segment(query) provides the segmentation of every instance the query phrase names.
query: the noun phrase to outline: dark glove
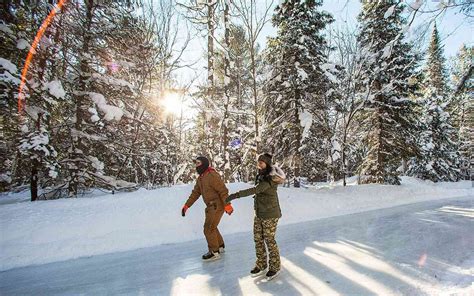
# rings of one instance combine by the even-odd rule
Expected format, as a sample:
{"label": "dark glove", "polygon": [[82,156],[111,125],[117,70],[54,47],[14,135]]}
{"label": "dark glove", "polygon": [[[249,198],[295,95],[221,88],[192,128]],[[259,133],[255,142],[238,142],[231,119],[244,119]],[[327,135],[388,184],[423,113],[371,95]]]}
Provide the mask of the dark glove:
{"label": "dark glove", "polygon": [[181,212],[183,217],[185,216],[185,214],[189,207],[185,204],[183,207]]}
{"label": "dark glove", "polygon": [[235,199],[239,198],[239,195],[236,193],[232,193],[234,194],[231,194],[227,197],[225,201],[227,202],[225,203],[228,203]]}

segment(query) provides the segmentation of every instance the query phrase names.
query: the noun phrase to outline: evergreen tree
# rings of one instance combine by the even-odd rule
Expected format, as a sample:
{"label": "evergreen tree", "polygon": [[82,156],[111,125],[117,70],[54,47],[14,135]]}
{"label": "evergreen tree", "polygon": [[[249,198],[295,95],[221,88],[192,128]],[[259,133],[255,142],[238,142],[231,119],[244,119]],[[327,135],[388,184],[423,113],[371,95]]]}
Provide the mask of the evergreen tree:
{"label": "evergreen tree", "polygon": [[[0,67],[4,68],[0,81],[2,88],[2,102],[8,114],[1,114],[5,121],[2,123],[7,141],[5,145],[18,153],[5,153],[5,158],[2,162],[8,170],[4,176],[8,176],[14,185],[20,185],[29,182],[32,202],[37,199],[40,182],[40,178],[44,178],[43,183],[48,183],[58,175],[57,152],[51,140],[51,134],[54,123],[53,117],[58,110],[60,102],[65,99],[66,94],[58,77],[62,74],[59,64],[59,48],[57,44],[63,33],[59,28],[63,16],[60,15],[48,26],[34,50],[30,50],[38,27],[49,12],[50,6],[40,2],[29,5],[22,3],[11,2],[6,4],[7,8],[2,15],[2,36],[5,46],[1,53],[3,57]],[[29,52],[35,56],[28,64],[24,63]],[[22,78],[19,73],[23,66],[28,70]],[[23,78],[24,86],[19,82]]]}
{"label": "evergreen tree", "polygon": [[[28,25],[31,20],[27,18],[21,18],[22,14],[16,14],[15,11],[21,12],[26,8],[19,3],[4,2],[0,15],[1,19],[0,26],[0,42],[2,45],[0,48],[0,191],[10,190],[13,186],[21,184],[24,180],[17,178],[16,169],[17,171],[20,153],[12,152],[17,150],[21,136],[20,123],[17,100],[19,87],[21,78],[21,65],[28,51],[28,44],[33,38]],[[16,46],[21,42],[22,45],[21,49]],[[25,30],[21,30],[22,26]]]}
{"label": "evergreen tree", "polygon": [[449,113],[445,111],[448,103],[444,102],[444,97],[438,94],[436,88],[428,87],[425,91],[425,95],[422,108],[423,114],[420,119],[422,131],[419,137],[420,156],[410,160],[407,174],[416,177],[429,180],[436,182],[441,181],[458,181],[460,176],[459,165],[460,167],[459,154],[457,150],[456,135],[455,129],[451,126]]}
{"label": "evergreen tree", "polygon": [[420,121],[422,131],[419,139],[421,150],[420,156],[412,159],[409,164],[408,174],[421,178],[431,180],[435,182],[440,181],[455,181],[459,180],[460,174],[459,168],[460,164],[457,142],[457,133],[451,123],[450,115],[447,111],[448,105],[446,75],[442,46],[437,29],[435,24],[433,31],[427,53],[426,76],[424,80],[423,87],[424,94],[422,104],[422,116]]}
{"label": "evergreen tree", "polygon": [[414,104],[409,97],[415,90],[415,86],[410,84],[410,78],[415,75],[416,58],[411,52],[411,45],[405,42],[402,27],[405,22],[401,15],[405,4],[393,1],[363,1],[362,11],[358,18],[361,27],[358,39],[362,47],[362,56],[370,57],[364,62],[359,88],[361,96],[366,99],[365,111],[369,127],[368,140],[368,152],[361,167],[361,182],[368,183],[377,183],[400,184],[398,168],[404,159],[408,159],[416,153],[416,132]]}
{"label": "evergreen tree", "polygon": [[69,83],[74,105],[71,111],[71,128],[68,135],[71,139],[68,154],[63,162],[67,170],[66,184],[70,196],[76,196],[80,191],[94,186],[112,189],[130,185],[125,182],[118,182],[115,177],[106,175],[104,161],[107,157],[108,145],[116,132],[116,125],[123,119],[131,116],[124,107],[129,100],[133,100],[137,88],[126,80],[118,78],[120,65],[115,60],[121,61],[119,52],[124,51],[123,42],[130,42],[130,38],[124,39],[124,31],[116,28],[124,28],[122,24],[128,24],[132,18],[133,5],[125,1],[107,1],[100,3],[93,1],[87,1],[82,5],[70,7],[69,15],[74,17],[67,20],[66,27],[75,37],[65,41],[70,43],[72,49],[70,53],[74,58],[70,66],[73,72],[72,79]]}
{"label": "evergreen tree", "polygon": [[446,95],[447,91],[447,75],[445,67],[445,58],[443,52],[443,48],[437,27],[435,22],[433,29],[428,49],[427,54],[426,68],[424,72],[425,77],[424,81],[424,85],[428,85],[434,88],[439,95]]}
{"label": "evergreen tree", "polygon": [[[8,1],[1,7],[0,38],[3,45],[0,50],[1,127],[0,148],[0,191],[9,190],[31,183],[32,199],[75,196],[93,187],[117,190],[134,188],[138,184],[149,187],[169,185],[190,179],[186,172],[191,158],[183,144],[187,141],[180,121],[178,130],[176,118],[164,111],[160,104],[167,90],[175,88],[174,71],[181,66],[181,54],[187,44],[176,44],[178,28],[173,26],[177,19],[173,6],[165,0],[160,0],[160,11],[155,10],[152,2],[110,1],[87,1],[78,3],[66,3],[50,21],[39,43],[33,44],[34,37],[51,9],[57,9],[57,1],[35,2]],[[32,44],[33,57],[25,78],[20,110],[18,104],[21,71]]]}
{"label": "evergreen tree", "polygon": [[[325,117],[322,113],[326,112],[326,94],[329,90],[329,81],[322,66],[326,63],[327,45],[322,30],[334,19],[327,13],[316,10],[322,5],[320,1],[310,0],[303,1],[295,0],[288,0],[277,6],[272,21],[274,26],[278,28],[277,36],[269,40],[268,45],[267,59],[271,72],[266,88],[266,98],[263,111],[266,123],[266,128],[263,134],[264,142],[263,147],[270,150],[288,169],[288,175],[293,179],[294,187],[299,187],[302,168],[302,157],[312,157],[311,151],[313,143],[307,143],[308,150],[302,156],[303,133],[300,116],[306,109],[314,118]],[[313,131],[325,123],[319,119],[313,121]],[[312,133],[311,137],[321,136]]]}
{"label": "evergreen tree", "polygon": [[472,165],[473,167],[472,153],[474,149],[474,105],[473,101],[474,81],[473,74],[474,47],[463,45],[456,57],[452,71],[452,80],[455,91],[453,99],[450,103],[450,110],[451,110],[453,126],[457,129],[458,133],[459,152],[461,156],[460,165],[462,178],[468,180],[472,178]]}

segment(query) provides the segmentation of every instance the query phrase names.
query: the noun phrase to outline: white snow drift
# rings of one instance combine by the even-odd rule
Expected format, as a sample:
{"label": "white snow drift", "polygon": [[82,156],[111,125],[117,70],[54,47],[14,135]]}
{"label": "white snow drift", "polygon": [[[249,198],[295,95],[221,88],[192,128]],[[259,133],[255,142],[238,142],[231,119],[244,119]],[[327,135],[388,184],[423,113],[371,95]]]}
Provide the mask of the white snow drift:
{"label": "white snow drift", "polygon": [[[192,188],[192,185],[181,185],[173,187],[147,191],[143,189],[135,192],[110,195],[91,194],[88,198],[64,199],[51,201],[29,202],[19,194],[0,196],[0,219],[1,225],[0,248],[0,271],[18,267],[60,261],[81,257],[130,250],[164,244],[203,239],[202,229],[204,204],[199,200],[189,211],[186,217],[182,218],[180,210]],[[342,187],[338,184],[321,184],[315,187],[297,189],[291,188],[279,188],[279,195],[283,215],[280,224],[288,224],[418,202],[460,196],[468,196],[474,193],[470,182],[448,183],[437,183],[425,182],[410,178],[404,178],[401,186],[370,185]],[[223,217],[220,227],[222,234],[251,231],[253,219],[253,201],[250,196],[233,202],[235,211],[233,215]],[[249,187],[248,183],[229,184],[230,192]],[[206,245],[203,240],[203,252]]]}

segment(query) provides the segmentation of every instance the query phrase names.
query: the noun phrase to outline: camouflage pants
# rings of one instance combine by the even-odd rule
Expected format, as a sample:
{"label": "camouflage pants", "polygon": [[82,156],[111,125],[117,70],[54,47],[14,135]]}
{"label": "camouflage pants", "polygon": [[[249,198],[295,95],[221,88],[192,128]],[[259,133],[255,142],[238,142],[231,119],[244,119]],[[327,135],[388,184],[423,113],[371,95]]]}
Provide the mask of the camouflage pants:
{"label": "camouflage pants", "polygon": [[267,254],[265,244],[268,249],[269,260],[269,270],[276,271],[280,271],[280,259],[279,250],[275,238],[276,231],[279,218],[262,219],[255,216],[254,221],[254,238],[256,253],[256,266],[264,270],[267,266]]}

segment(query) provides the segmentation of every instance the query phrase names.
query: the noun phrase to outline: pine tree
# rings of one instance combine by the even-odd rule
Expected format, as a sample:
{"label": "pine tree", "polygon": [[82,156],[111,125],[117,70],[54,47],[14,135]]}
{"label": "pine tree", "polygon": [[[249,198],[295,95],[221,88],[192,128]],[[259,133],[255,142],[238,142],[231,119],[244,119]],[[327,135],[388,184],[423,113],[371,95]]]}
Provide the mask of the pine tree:
{"label": "pine tree", "polygon": [[[2,57],[13,58],[14,65],[10,59],[2,58],[1,66],[4,70],[1,80],[3,90],[1,99],[6,99],[4,111],[9,111],[1,127],[5,127],[6,147],[10,146],[15,153],[5,153],[6,159],[1,162],[11,169],[7,174],[15,186],[29,182],[32,202],[38,198],[40,183],[51,185],[51,179],[56,178],[59,166],[56,159],[57,153],[51,141],[52,123],[52,118],[57,110],[60,102],[65,99],[65,93],[61,83],[56,77],[62,75],[59,66],[58,49],[56,45],[62,33],[59,29],[61,18],[61,14],[49,24],[48,28],[44,31],[40,42],[30,50],[38,27],[50,10],[50,6],[44,3],[36,3],[30,6],[23,3],[8,3],[6,11],[2,15],[2,19],[9,22],[4,22],[3,37],[6,46],[2,52]],[[23,66],[28,70],[22,78],[18,73]],[[27,65],[24,61],[28,53],[34,57]],[[24,86],[19,82],[23,78]]]}
{"label": "pine tree", "polygon": [[423,111],[423,115],[420,119],[422,130],[419,139],[419,144],[421,151],[421,155],[410,160],[407,174],[416,177],[429,180],[436,182],[441,181],[458,181],[460,176],[460,169],[459,154],[457,150],[456,135],[455,129],[450,124],[450,118],[449,114],[446,110],[447,105],[443,100],[444,98],[438,94],[434,88],[428,88],[425,92]]}
{"label": "pine tree", "polygon": [[472,153],[474,149],[474,104],[473,102],[474,80],[472,75],[474,66],[473,62],[474,56],[474,47],[469,47],[463,45],[456,57],[452,71],[452,79],[454,91],[453,99],[450,103],[450,109],[452,116],[453,125],[457,130],[458,134],[459,152],[461,156],[460,165],[462,178],[467,180],[472,179],[472,165],[473,167]]}
{"label": "pine tree", "polygon": [[424,83],[435,89],[439,95],[446,95],[447,89],[447,75],[446,70],[444,66],[445,62],[445,58],[443,52],[443,48],[437,27],[435,22],[433,29],[428,49],[427,59],[425,73],[425,78]]}
{"label": "pine tree", "polygon": [[16,46],[21,42],[27,45],[31,34],[27,34],[26,26],[24,31],[20,30],[20,26],[29,24],[29,19],[23,20],[20,16],[13,11],[23,11],[24,7],[19,3],[4,2],[0,15],[1,19],[0,42],[2,45],[0,48],[0,191],[10,190],[13,186],[23,183],[24,180],[17,178],[16,169],[18,168],[18,164],[20,153],[12,153],[18,147],[21,133],[20,127],[20,119],[17,102],[18,96],[18,89],[20,84],[22,64],[28,50],[25,48],[21,49]]}
{"label": "pine tree", "polygon": [[54,6],[43,2],[28,3],[9,1],[3,7],[7,9],[1,12],[0,37],[3,46],[0,50],[1,125],[0,150],[1,154],[0,191],[31,183],[32,199],[74,196],[92,187],[114,190],[134,188],[138,184],[149,187],[174,184],[182,176],[183,163],[189,164],[189,154],[183,155],[181,145],[181,134],[176,127],[176,121],[165,115],[158,101],[165,89],[174,87],[173,71],[181,66],[172,26],[174,7],[163,0],[160,7],[168,9],[157,14],[149,2],[113,1],[87,1],[79,3],[66,3],[51,21],[38,45],[34,47],[34,55],[27,73],[20,113],[17,104],[20,75],[28,50],[42,22]]}
{"label": "pine tree", "polygon": [[[278,28],[277,36],[269,40],[268,45],[267,62],[270,66],[271,72],[266,89],[266,98],[263,109],[266,125],[266,129],[263,134],[264,139],[262,149],[269,149],[289,170],[289,176],[294,178],[294,186],[299,188],[302,166],[302,149],[303,136],[300,116],[306,108],[310,113],[317,114],[319,109],[324,108],[324,97],[328,89],[328,79],[324,71],[321,67],[326,61],[325,53],[327,48],[326,42],[321,32],[333,19],[329,14],[316,10],[322,3],[314,0],[301,1],[297,0],[288,0],[277,6],[272,21],[273,25]],[[313,124],[321,124],[317,120]]]}
{"label": "pine tree", "polygon": [[405,21],[401,15],[404,5],[398,1],[363,1],[362,11],[358,18],[361,28],[358,39],[362,47],[362,56],[370,57],[364,62],[362,78],[359,85],[360,95],[365,98],[366,102],[365,112],[369,129],[368,138],[368,152],[361,167],[361,182],[368,183],[377,183],[400,184],[398,168],[403,160],[413,156],[416,152],[415,138],[416,134],[414,103],[409,97],[414,90],[414,86],[410,84],[410,78],[415,75],[416,59],[411,52],[411,45],[405,42],[402,27]]}
{"label": "pine tree", "polygon": [[69,196],[75,196],[82,190],[95,186],[112,189],[117,187],[118,182],[111,176],[105,175],[104,171],[103,156],[108,149],[105,143],[112,134],[114,124],[127,116],[123,108],[124,101],[117,99],[118,95],[124,100],[133,96],[136,90],[128,81],[114,77],[116,74],[115,67],[112,63],[116,55],[115,46],[121,34],[114,29],[120,27],[125,18],[130,15],[132,8],[127,1],[106,1],[107,7],[102,3],[89,0],[82,5],[78,5],[69,12],[77,18],[73,20],[69,19],[66,27],[74,33],[75,40],[68,40],[73,43],[76,63],[71,65],[76,74],[73,79],[73,84],[70,86],[74,104],[72,116],[73,126],[70,131],[71,139],[71,145],[68,149],[68,155],[64,162],[66,166],[68,175],[66,180]]}
{"label": "pine tree", "polygon": [[435,24],[427,53],[426,77],[423,84],[424,90],[422,113],[422,116],[420,121],[422,130],[419,140],[421,149],[421,155],[410,160],[408,174],[414,176],[424,179],[428,179],[435,182],[440,181],[458,181],[460,176],[459,164],[459,157],[457,143],[456,131],[451,124],[450,115],[447,111],[448,102],[447,95],[446,72],[444,66],[444,60],[442,47],[437,29]]}

